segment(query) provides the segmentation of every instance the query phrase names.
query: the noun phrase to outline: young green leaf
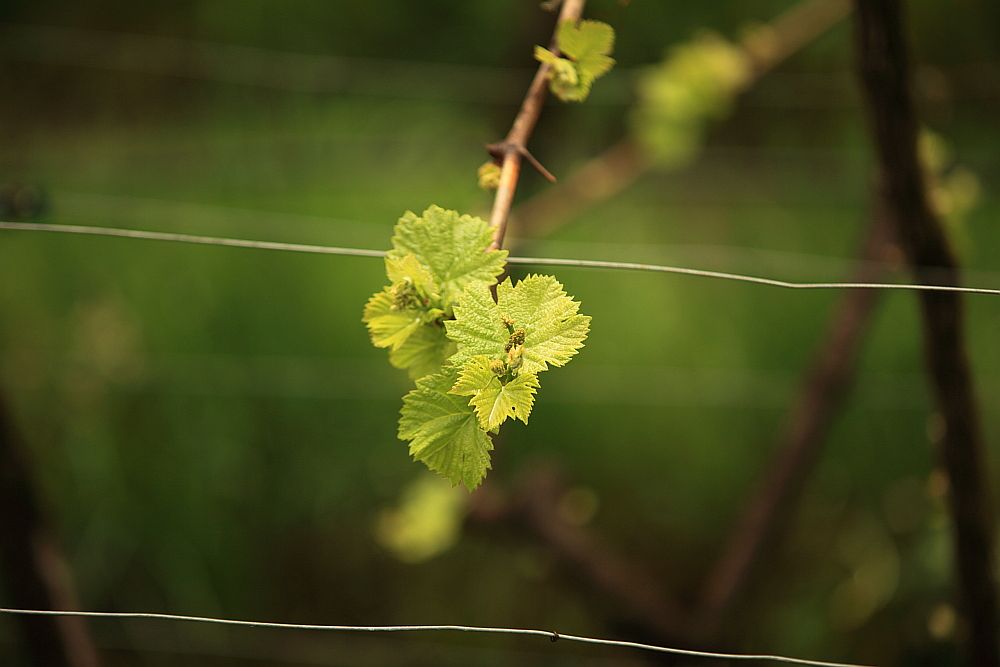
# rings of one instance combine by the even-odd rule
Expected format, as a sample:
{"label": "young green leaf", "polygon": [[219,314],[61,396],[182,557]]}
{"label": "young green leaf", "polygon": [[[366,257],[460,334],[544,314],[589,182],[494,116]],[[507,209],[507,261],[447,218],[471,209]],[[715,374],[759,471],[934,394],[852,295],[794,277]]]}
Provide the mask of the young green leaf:
{"label": "young green leaf", "polygon": [[500,358],[504,353],[504,346],[509,341],[510,333],[504,324],[504,319],[488,288],[468,288],[454,308],[455,320],[447,321],[445,327],[448,338],[457,344],[458,350],[451,360],[456,365],[460,366],[473,356],[482,355],[492,358]]}
{"label": "young green leaf", "polygon": [[[459,346],[450,362],[460,366],[474,356],[483,355],[491,359],[504,359],[519,345],[520,373],[537,373],[547,370],[549,366],[563,366],[581,348],[589,330],[590,317],[578,313],[579,304],[566,294],[561,284],[553,276],[531,275],[512,286],[509,278],[498,286],[496,303],[486,289],[469,288],[455,307],[455,320],[445,321],[447,336]],[[520,331],[521,343],[516,342]]]}
{"label": "young green leaf", "polygon": [[411,254],[386,257],[385,263],[387,277],[391,283],[410,282],[416,290],[426,295],[437,298],[437,288],[434,278],[429,269],[419,262],[416,256]]}
{"label": "young green leaf", "polygon": [[581,348],[589,330],[590,317],[578,314],[580,304],[567,295],[562,284],[552,276],[530,275],[513,287],[509,279],[499,285],[497,291],[498,305],[501,311],[513,321],[515,328],[524,328],[524,372],[534,372],[548,369],[547,365],[564,366]]}
{"label": "young green leaf", "polygon": [[540,46],[536,46],[534,54],[536,61],[549,64],[552,68],[550,75],[550,90],[562,101],[583,101],[586,97],[589,90],[581,86],[579,73],[576,65],[571,61],[565,58],[561,58],[554,53]]}
{"label": "young green leaf", "polygon": [[456,350],[454,343],[447,339],[443,326],[438,323],[425,324],[418,328],[399,346],[389,351],[389,361],[394,367],[407,370],[410,377],[415,380],[427,375],[438,372],[447,360]]}
{"label": "young green leaf", "polygon": [[611,26],[600,21],[584,20],[575,25],[572,21],[565,21],[560,24],[557,34],[557,42],[561,53],[571,58],[580,66],[581,70],[594,78],[601,76],[611,69],[615,61],[608,56],[613,50],[615,33]]}
{"label": "young green leaf", "polygon": [[444,304],[450,304],[458,298],[466,287],[473,285],[490,286],[502,271],[507,254],[506,250],[488,250],[492,240],[492,230],[487,221],[431,205],[420,217],[409,211],[397,223],[392,240],[393,248],[387,255],[391,258],[400,258],[411,253],[432,275]]}
{"label": "young green leaf", "polygon": [[505,382],[495,371],[488,357],[481,355],[470,359],[460,368],[459,377],[449,393],[464,396],[471,396],[469,403],[475,410],[481,427],[486,430],[496,429],[508,418],[520,419],[525,425],[532,409],[535,393],[539,387],[537,376],[532,373],[521,373]]}
{"label": "young green leaf", "polygon": [[376,347],[388,347],[395,353],[423,326],[434,322],[443,315],[444,311],[437,307],[440,299],[434,278],[428,269],[411,253],[400,256],[386,258],[385,262],[387,275],[393,284],[371,297],[365,307],[362,320],[367,324],[373,343]]}
{"label": "young green leaf", "polygon": [[398,350],[416,330],[425,324],[425,313],[418,309],[412,308],[398,309],[396,302],[398,296],[393,286],[389,286],[372,296],[364,308],[363,321],[367,324],[373,344],[377,347]]}
{"label": "young green leaf", "polygon": [[616,62],[610,56],[614,43],[614,29],[607,24],[597,21],[582,21],[578,23],[571,21],[563,21],[557,30],[556,41],[562,57],[542,47],[535,47],[535,58],[540,62],[549,64],[552,68],[550,76],[550,90],[563,101],[582,101],[586,99],[595,80],[609,71]]}
{"label": "young green leaf", "polygon": [[417,386],[404,397],[398,432],[399,438],[410,442],[409,451],[414,459],[422,462],[430,469],[446,477],[454,484],[464,484],[470,492],[480,484],[490,466],[490,452],[493,447],[489,435],[481,428],[477,417],[464,398],[448,393],[456,380],[456,372],[447,368],[444,372],[424,377],[417,381]]}

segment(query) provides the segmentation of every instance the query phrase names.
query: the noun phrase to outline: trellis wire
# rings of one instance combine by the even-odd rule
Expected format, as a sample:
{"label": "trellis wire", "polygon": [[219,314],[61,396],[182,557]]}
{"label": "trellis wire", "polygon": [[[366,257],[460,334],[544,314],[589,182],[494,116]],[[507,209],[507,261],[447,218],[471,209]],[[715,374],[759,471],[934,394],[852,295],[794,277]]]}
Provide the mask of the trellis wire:
{"label": "trellis wire", "polygon": [[720,659],[766,661],[822,667],[870,667],[862,664],[820,661],[776,655],[756,654],[721,653],[681,649],[621,640],[614,640],[567,634],[551,630],[459,625],[394,625],[360,626],[282,623],[146,612],[108,612],[47,610],[0,608],[0,613],[15,615],[117,619],[152,619],[262,628],[340,632],[430,632],[435,631],[517,635],[546,637],[553,642],[560,640],[582,643],[643,650],[692,657]]}
{"label": "trellis wire", "polygon": [[378,250],[350,248],[281,242],[263,241],[163,232],[91,226],[35,223],[0,222],[0,229],[20,231],[37,231],[114,237],[208,245],[319,254],[370,257],[384,257],[387,252]]}
{"label": "trellis wire", "polygon": [[[790,289],[870,289],[949,292],[1000,295],[1000,289],[992,288],[906,283],[832,282],[795,282],[749,275],[667,265],[615,261],[537,257],[507,257],[508,264],[540,266],[560,266],[572,268],[592,268],[677,274],[741,282]],[[205,236],[178,233],[91,226],[9,222],[0,222],[0,230],[49,232],[174,242],[194,244],[331,255],[366,257],[385,257],[387,253],[380,250]]]}
{"label": "trellis wire", "polygon": [[[269,230],[292,223],[329,226],[353,234],[363,229],[367,239],[376,233],[381,240],[384,228],[372,223],[357,219],[275,211],[235,206],[127,195],[59,190],[47,192],[58,201],[60,213],[66,213],[68,203],[75,213],[81,212],[90,218],[104,216],[109,209],[114,217],[172,222],[179,218],[203,220],[210,223],[238,224],[243,233],[252,228]],[[821,275],[823,271],[840,273],[846,267],[867,266],[888,272],[899,268],[899,262],[888,258],[876,259],[750,247],[742,245],[663,242],[586,241],[517,236],[513,235],[508,234],[509,247],[543,243],[551,252],[574,255],[583,250],[600,253],[610,250],[626,255],[630,252],[682,253],[688,263],[696,258],[723,256],[744,266],[754,266],[764,263],[777,272],[779,265],[789,267],[790,272],[806,268],[812,275]],[[992,283],[1000,281],[1000,271],[968,270],[962,273],[969,282]],[[719,202],[691,201],[678,204],[696,209],[719,206]],[[746,201],[741,205],[782,209],[783,205],[772,202]],[[932,269],[926,274],[929,283],[940,271]]]}

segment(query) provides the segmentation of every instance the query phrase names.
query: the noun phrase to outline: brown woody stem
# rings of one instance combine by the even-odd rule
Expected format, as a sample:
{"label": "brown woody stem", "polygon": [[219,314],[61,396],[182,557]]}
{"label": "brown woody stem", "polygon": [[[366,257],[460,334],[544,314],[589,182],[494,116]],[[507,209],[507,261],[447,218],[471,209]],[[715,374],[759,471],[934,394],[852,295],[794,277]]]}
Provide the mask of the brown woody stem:
{"label": "brown woody stem", "polygon": [[[502,246],[520,174],[522,161],[527,153],[527,143],[538,121],[547,93],[550,65],[543,63],[539,67],[531,83],[517,115],[505,139],[492,147],[500,153],[501,165],[500,181],[495,197],[490,219],[494,232],[491,248],[497,249]],[[583,11],[585,0],[564,0],[556,26],[566,21],[579,21]],[[555,36],[550,50],[556,51]],[[538,164],[532,157],[532,164]]]}

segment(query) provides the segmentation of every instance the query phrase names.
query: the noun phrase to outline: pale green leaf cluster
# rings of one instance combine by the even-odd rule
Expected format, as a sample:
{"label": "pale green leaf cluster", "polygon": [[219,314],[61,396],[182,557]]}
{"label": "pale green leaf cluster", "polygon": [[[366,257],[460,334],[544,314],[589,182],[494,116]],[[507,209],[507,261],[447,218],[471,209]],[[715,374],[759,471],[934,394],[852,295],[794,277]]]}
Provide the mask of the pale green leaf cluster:
{"label": "pale green leaf cluster", "polygon": [[507,253],[501,250],[488,250],[493,237],[488,223],[482,219],[431,206],[420,216],[408,211],[397,223],[392,241],[393,245],[385,260],[386,272],[390,284],[371,297],[365,307],[363,317],[375,347],[388,348],[390,364],[407,370],[414,379],[436,372],[455,351],[454,345],[446,338],[443,321],[451,317],[456,300],[469,286],[491,286],[502,271]]}
{"label": "pale green leaf cluster", "polygon": [[497,286],[495,302],[487,286],[469,286],[454,308],[454,319],[444,320],[448,337],[458,349],[440,373],[423,378],[405,398],[400,421],[399,437],[411,441],[410,454],[457,484],[461,483],[471,490],[481,482],[489,468],[490,434],[496,433],[509,418],[527,423],[540,385],[538,375],[552,366],[562,366],[581,349],[588,333],[590,318],[579,313],[579,304],[567,295],[559,282],[551,276],[532,275],[513,285],[509,278]]}
{"label": "pale green leaf cluster", "polygon": [[[400,439],[408,441],[411,456],[452,482],[474,490],[482,481],[490,467],[491,438],[509,418],[527,424],[539,386],[538,374],[553,366],[563,366],[580,350],[588,333],[590,318],[579,313],[579,303],[571,299],[553,276],[530,275],[515,285],[508,279],[497,285],[495,280],[502,271],[507,252],[490,249],[492,234],[486,221],[432,206],[420,216],[408,212],[399,220],[385,264],[390,284],[368,299],[363,318],[375,346],[388,349],[391,364],[409,371],[417,386],[404,397],[398,432]],[[490,292],[496,284],[496,298]]]}
{"label": "pale green leaf cluster", "polygon": [[632,116],[633,133],[645,152],[661,166],[676,167],[687,163],[698,153],[708,122],[728,115],[735,97],[748,81],[752,73],[750,60],[744,50],[716,34],[707,32],[671,49],[664,61],[647,69],[640,77],[638,84],[638,101]]}
{"label": "pale green leaf cluster", "polygon": [[558,54],[539,46],[535,48],[535,59],[550,66],[550,91],[563,101],[582,101],[587,98],[595,80],[610,71],[616,61],[610,55],[613,49],[615,34],[611,26],[600,21],[585,20],[580,22],[564,21],[559,25],[556,35]]}

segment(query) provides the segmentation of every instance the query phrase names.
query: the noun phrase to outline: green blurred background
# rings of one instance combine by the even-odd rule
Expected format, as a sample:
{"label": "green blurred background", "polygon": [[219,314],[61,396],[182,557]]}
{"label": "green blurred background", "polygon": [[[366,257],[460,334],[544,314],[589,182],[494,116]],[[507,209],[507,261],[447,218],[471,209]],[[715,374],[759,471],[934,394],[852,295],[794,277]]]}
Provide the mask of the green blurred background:
{"label": "green blurred background", "polygon": [[[34,458],[34,470],[69,560],[83,607],[344,624],[453,623],[552,628],[571,633],[637,637],[614,603],[572,575],[544,544],[515,531],[479,525],[434,559],[404,563],[375,540],[378,518],[423,471],[394,435],[397,413],[409,380],[369,344],[359,316],[367,296],[385,283],[380,261],[0,231],[0,380]],[[531,46],[548,41],[553,19],[533,2],[266,0],[102,1],[6,0],[0,5],[0,185],[24,184],[47,194],[40,220],[384,249],[398,215],[433,204],[484,215],[491,198],[475,185],[484,144],[504,136],[534,69]],[[655,576],[663,591],[690,601],[763,467],[838,293],[785,290],[674,276],[564,269],[555,272],[594,320],[588,345],[571,365],[548,376],[529,426],[507,428],[490,480],[508,484],[543,465],[556,465],[595,510],[576,519]],[[914,297],[885,293],[864,351],[856,386],[803,493],[788,534],[767,559],[726,627],[727,648],[892,664],[958,664],[946,516],[935,485]],[[869,213],[872,158],[853,76],[850,25],[844,22],[796,55],[743,96],[729,119],[712,127],[706,147],[687,169],[645,175],[634,187],[523,247],[526,254],[661,262],[801,280],[847,279]],[[652,660],[633,653],[492,637],[324,635],[110,621],[89,625],[108,665],[637,665]],[[983,184],[978,205],[954,233],[973,283],[1000,288],[997,178],[1000,173],[1000,5],[990,0],[908,2],[921,115]],[[562,176],[624,135],[635,71],[704,27],[731,35],[790,6],[786,0],[691,2],[591,0],[587,13],[616,27],[618,65],[584,105],[549,103],[530,147],[551,170]],[[1000,300],[969,297],[970,344],[993,472],[997,473]],[[0,618],[0,662],[21,665],[16,627]],[[549,187],[536,173],[525,173],[520,198]]]}

